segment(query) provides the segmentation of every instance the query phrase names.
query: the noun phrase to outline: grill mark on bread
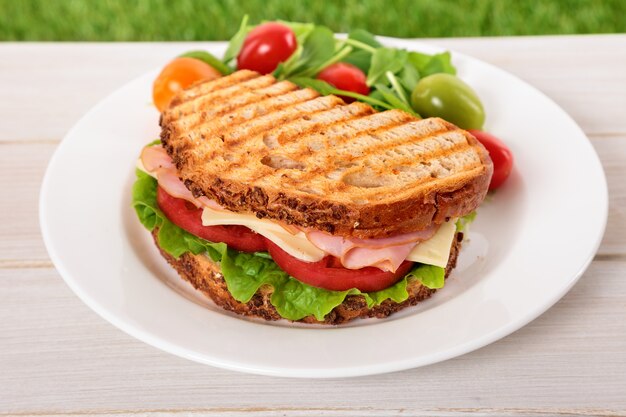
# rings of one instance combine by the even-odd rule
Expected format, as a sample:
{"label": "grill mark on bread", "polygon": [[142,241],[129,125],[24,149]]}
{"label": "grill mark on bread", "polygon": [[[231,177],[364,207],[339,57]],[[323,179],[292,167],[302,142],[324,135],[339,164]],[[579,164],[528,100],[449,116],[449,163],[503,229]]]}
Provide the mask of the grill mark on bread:
{"label": "grill mark on bread", "polygon": [[[387,141],[387,143],[373,145],[359,150],[363,155],[356,156],[352,156],[350,160],[351,164],[356,164],[362,161],[367,166],[372,167],[371,162],[375,159],[381,161],[377,166],[382,166],[388,159],[395,165],[405,165],[411,162],[418,164],[424,163],[432,159],[445,157],[456,151],[460,151],[468,148],[469,144],[465,141],[458,143],[443,140],[444,144],[438,143],[433,143],[441,146],[433,146],[434,150],[429,151],[428,148],[417,154],[413,148],[424,146],[426,142],[432,141],[440,136],[441,130],[428,136],[420,137],[404,137],[397,141]],[[351,156],[347,154],[346,158]]]}
{"label": "grill mark on bread", "polygon": [[[484,199],[493,167],[484,148],[468,133],[441,119],[420,120],[398,109],[377,113],[363,103],[348,105],[335,96],[318,97],[283,107],[274,107],[275,101],[306,90],[297,90],[246,106],[234,106],[231,112],[190,129],[175,119],[180,115],[174,110],[167,109],[162,118],[162,137],[164,145],[176,164],[180,176],[195,195],[206,195],[233,211],[253,213],[304,227],[313,227],[339,235],[367,238],[382,237],[424,229],[433,223],[441,223],[446,216],[460,216],[474,209]],[[223,106],[226,99],[215,103],[204,103],[200,111],[211,112],[211,106]],[[356,111],[344,110],[356,105]]]}
{"label": "grill mark on bread", "polygon": [[[231,139],[225,145],[225,147],[231,147],[237,144],[237,138],[258,134],[261,134],[269,128],[272,121],[260,121],[259,119],[265,115],[295,108],[299,105],[305,104],[319,97],[318,93],[312,90],[305,90],[303,89],[267,100],[268,105],[261,113],[257,113],[254,117],[244,120],[245,126],[241,132],[242,124],[230,124],[224,132],[224,137]],[[287,120],[280,120],[283,122]],[[269,102],[276,101],[273,103]]]}
{"label": "grill mark on bread", "polygon": [[[263,135],[263,141],[270,149],[279,145],[283,147],[303,137],[322,130],[327,129],[339,123],[354,119],[356,117],[369,115],[375,112],[373,108],[356,101],[355,102],[345,106],[332,107],[332,109],[319,111],[310,113],[282,126],[277,127],[269,131]],[[304,128],[298,130],[298,122]],[[273,143],[275,146],[269,146],[268,141]]]}
{"label": "grill mark on bread", "polygon": [[235,84],[241,82],[262,76],[254,71],[242,70],[226,76],[215,79],[210,79],[198,82],[189,88],[182,91],[174,97],[169,106],[170,109],[174,109],[177,106],[189,100],[201,95],[204,95]]}
{"label": "grill mark on bread", "polygon": [[[326,162],[331,158],[336,151],[337,147],[344,144],[352,146],[360,139],[366,136],[374,136],[379,132],[400,124],[404,122],[410,115],[400,112],[382,112],[380,113],[374,113],[352,118],[344,123],[338,122],[330,124],[324,131],[299,137],[295,145],[295,149],[290,149],[289,145],[285,147],[285,152],[295,158],[305,158],[310,159],[312,155],[307,144],[316,139],[326,142],[325,150],[316,155],[316,159],[322,159]],[[361,128],[365,124],[369,125],[367,129]]]}
{"label": "grill mark on bread", "polygon": [[[292,92],[299,89],[296,85],[288,82],[277,83],[256,91],[246,91],[230,99],[225,100],[223,104],[215,107],[215,110],[210,113],[202,112],[202,117],[189,127],[194,128],[212,122],[210,121],[221,116],[238,112],[245,112],[245,110],[264,103]],[[193,118],[193,115],[189,115],[183,121]]]}
{"label": "grill mark on bread", "polygon": [[[321,96],[317,95],[316,97],[289,105],[274,112],[269,112],[254,120],[255,125],[252,120],[245,124],[250,126],[239,126],[236,137],[229,137],[230,140],[225,144],[225,148],[233,147],[240,143],[235,139],[249,137],[256,137],[257,148],[249,148],[250,152],[254,150],[258,151],[266,147],[261,138],[274,127],[276,123],[286,124],[301,117],[302,114],[301,109],[307,107],[312,108],[316,111],[325,111],[334,108],[342,103],[340,99],[330,96]],[[299,90],[305,92],[309,92],[312,96],[318,94],[310,90]],[[231,132],[235,129],[230,129]]]}
{"label": "grill mark on bread", "polygon": [[298,87],[289,82],[282,82],[278,83],[270,76],[265,76],[250,80],[240,84],[236,84],[209,94],[197,97],[179,106],[170,112],[177,117],[174,122],[175,126],[187,125],[187,128],[190,129],[200,122],[212,116],[223,114],[255,101],[261,100],[266,96],[270,96],[280,94]]}
{"label": "grill mark on bread", "polygon": [[308,101],[319,96],[311,90],[295,90],[276,96],[268,97],[258,102],[234,109],[227,113],[207,121],[194,127],[197,133],[206,135],[213,134],[219,131],[219,136],[224,143],[223,147],[227,150],[231,145],[233,137],[232,132],[243,129],[247,126],[253,125],[262,117],[269,113],[283,110]]}

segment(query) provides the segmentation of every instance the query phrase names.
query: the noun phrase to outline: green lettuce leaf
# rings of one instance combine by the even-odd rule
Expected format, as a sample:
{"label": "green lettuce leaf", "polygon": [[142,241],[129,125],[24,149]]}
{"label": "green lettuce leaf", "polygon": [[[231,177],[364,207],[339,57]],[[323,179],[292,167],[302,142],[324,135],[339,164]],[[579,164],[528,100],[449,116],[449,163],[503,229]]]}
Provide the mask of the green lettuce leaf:
{"label": "green lettuce leaf", "polygon": [[152,177],[140,170],[136,170],[137,179],[133,186],[132,195],[132,204],[137,214],[140,221],[148,230],[152,231],[156,226],[159,229],[157,237],[161,248],[173,257],[178,258],[184,253],[189,252],[197,255],[205,252],[215,261],[219,261],[226,250],[226,245],[223,243],[212,243],[188,233],[168,220],[158,207],[157,202],[157,181]]}
{"label": "green lettuce leaf", "polygon": [[478,212],[474,211],[464,216],[457,219],[456,224],[456,228],[457,232],[463,232],[467,230],[469,225],[475,220],[477,213]]}
{"label": "green lettuce leaf", "polygon": [[150,231],[159,228],[157,238],[162,249],[176,258],[187,252],[195,254],[206,253],[214,262],[219,262],[228,290],[237,301],[248,302],[261,287],[268,286],[274,288],[270,300],[280,315],[289,320],[298,320],[311,315],[320,321],[336,307],[344,302],[346,297],[352,295],[362,295],[370,308],[390,299],[399,303],[409,298],[407,287],[411,281],[416,279],[428,288],[442,288],[445,269],[429,265],[418,264],[401,280],[392,286],[377,292],[363,293],[356,289],[341,291],[332,291],[310,286],[295,279],[279,268],[266,252],[245,253],[230,249],[223,243],[213,243],[197,237],[183,230],[169,221],[158,207],[156,197],[157,183],[154,178],[137,169],[137,179],[133,187],[132,203],[142,224]]}

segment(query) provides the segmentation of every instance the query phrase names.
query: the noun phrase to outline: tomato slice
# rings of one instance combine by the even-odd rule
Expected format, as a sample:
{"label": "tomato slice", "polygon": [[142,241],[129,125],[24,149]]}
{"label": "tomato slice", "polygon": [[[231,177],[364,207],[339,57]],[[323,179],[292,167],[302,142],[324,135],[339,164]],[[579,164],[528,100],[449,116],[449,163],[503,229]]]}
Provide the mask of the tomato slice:
{"label": "tomato slice", "polygon": [[290,255],[275,244],[268,240],[267,245],[270,255],[280,268],[298,280],[310,285],[328,290],[341,291],[356,288],[364,292],[370,292],[382,290],[389,287],[397,282],[411,270],[413,263],[405,260],[399,267],[395,273],[383,271],[375,267],[369,267],[353,270],[342,267],[336,258],[328,256],[317,262],[308,262],[302,261]]}
{"label": "tomato slice", "polygon": [[211,242],[224,242],[230,247],[243,252],[249,252],[266,251],[267,249],[265,238],[246,227],[237,225],[213,226],[203,226],[201,220],[202,210],[185,200],[177,198],[171,196],[160,187],[157,188],[157,202],[160,208],[168,219],[178,226],[190,233]]}

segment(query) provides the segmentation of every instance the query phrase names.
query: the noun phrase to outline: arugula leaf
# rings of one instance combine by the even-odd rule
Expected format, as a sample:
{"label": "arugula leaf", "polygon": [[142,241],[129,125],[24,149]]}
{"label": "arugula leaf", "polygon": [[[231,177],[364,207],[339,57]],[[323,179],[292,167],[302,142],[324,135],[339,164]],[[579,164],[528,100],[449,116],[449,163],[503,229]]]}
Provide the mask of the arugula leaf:
{"label": "arugula leaf", "polygon": [[188,57],[200,60],[206,63],[214,68],[224,75],[232,74],[232,70],[220,60],[208,52],[201,50],[193,50],[180,55],[180,57]]}
{"label": "arugula leaf", "polygon": [[353,65],[359,68],[364,74],[368,73],[370,67],[372,54],[366,51],[362,50],[355,50],[341,60],[344,62]]}
{"label": "arugula leaf", "polygon": [[335,40],[333,32],[329,28],[322,26],[316,26],[308,35],[302,47],[302,51],[297,60],[292,67],[286,64],[287,74],[295,75],[310,76],[316,75],[316,69],[324,64],[332,58],[335,53]]}
{"label": "arugula leaf", "polygon": [[384,101],[378,99],[371,95],[367,96],[356,93],[350,91],[342,90],[336,88],[330,84],[324,81],[315,79],[308,77],[294,77],[287,79],[290,81],[299,86],[304,88],[308,87],[313,89],[324,95],[334,94],[335,95],[351,97],[363,102],[385,109],[392,109],[394,107]]}
{"label": "arugula leaf", "polygon": [[375,36],[371,33],[365,30],[361,29],[354,29],[349,32],[348,39],[354,40],[362,43],[371,47],[376,48],[382,47],[382,44],[376,40]]}
{"label": "arugula leaf", "polygon": [[393,48],[380,47],[382,48],[377,48],[372,57],[371,66],[368,72],[366,83],[369,86],[379,83],[386,83],[386,78],[385,74],[389,71],[394,74],[400,71],[404,66],[407,59],[407,51]]}
{"label": "arugula leaf", "polygon": [[359,68],[366,74],[369,72],[372,56],[376,49],[382,46],[371,33],[361,29],[351,30],[344,44],[352,46],[354,50],[341,61],[354,65]]}
{"label": "arugula leaf", "polygon": [[420,76],[418,72],[414,66],[407,62],[402,70],[398,75],[400,81],[406,90],[410,93],[414,90],[418,82],[419,82]]}
{"label": "arugula leaf", "polygon": [[456,75],[456,68],[452,65],[450,52],[445,52],[432,55],[416,52],[409,52],[408,56],[408,60],[419,73],[422,78],[435,73],[446,73]]}
{"label": "arugula leaf", "polygon": [[244,15],[242,21],[238,30],[229,42],[229,44],[223,58],[223,62],[227,64],[238,55],[247,34],[251,28],[247,26],[249,18],[248,15]]}
{"label": "arugula leaf", "polygon": [[393,90],[386,86],[382,84],[376,84],[374,87],[384,98],[389,105],[393,108],[399,109],[416,116],[419,116],[412,108],[395,94]]}
{"label": "arugula leaf", "polygon": [[387,71],[385,75],[389,81],[392,89],[397,97],[401,99],[406,105],[410,107],[410,104],[405,90],[396,77],[391,71]]}
{"label": "arugula leaf", "polygon": [[370,308],[390,299],[399,303],[408,299],[407,285],[415,278],[428,288],[440,288],[443,284],[444,268],[418,264],[402,280],[390,287],[377,292],[363,293],[356,289],[341,291],[330,291],[311,286],[296,280],[280,269],[267,253],[245,253],[230,249],[223,243],[212,243],[190,234],[170,222],[159,209],[156,200],[157,181],[142,171],[136,170],[137,179],[133,187],[133,205],[142,224],[149,230],[160,229],[157,238],[162,249],[176,258],[189,251],[194,254],[207,253],[213,261],[219,262],[228,290],[237,301],[248,302],[261,286],[271,286],[273,291],[270,301],[282,317],[291,320],[298,320],[310,315],[321,321],[349,295],[362,295]]}

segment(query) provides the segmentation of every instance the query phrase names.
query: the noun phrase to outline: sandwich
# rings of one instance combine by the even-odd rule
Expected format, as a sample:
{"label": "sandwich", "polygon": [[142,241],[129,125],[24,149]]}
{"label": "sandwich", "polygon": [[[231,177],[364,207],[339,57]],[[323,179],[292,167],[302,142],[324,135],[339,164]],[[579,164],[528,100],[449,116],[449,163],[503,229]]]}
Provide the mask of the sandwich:
{"label": "sandwich", "polygon": [[399,109],[378,112],[363,102],[345,103],[342,99],[245,69],[223,77],[201,82],[179,92],[160,116],[161,139],[144,148],[137,164],[137,179],[133,191],[133,204],[142,223],[151,231],[160,253],[179,274],[224,309],[242,315],[270,320],[284,319],[308,323],[341,324],[356,318],[384,317],[426,299],[442,286],[455,265],[463,239],[463,230],[486,195],[494,166],[485,149],[471,134],[440,118],[420,119]]}

